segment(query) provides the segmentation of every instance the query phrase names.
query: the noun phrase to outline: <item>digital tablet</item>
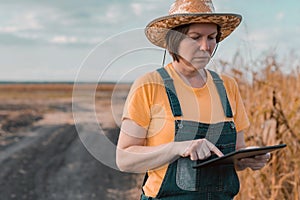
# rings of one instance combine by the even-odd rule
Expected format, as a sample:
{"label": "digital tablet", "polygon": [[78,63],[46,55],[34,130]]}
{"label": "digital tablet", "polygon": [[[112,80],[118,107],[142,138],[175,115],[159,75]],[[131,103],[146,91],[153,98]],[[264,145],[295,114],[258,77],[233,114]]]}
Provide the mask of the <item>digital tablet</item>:
{"label": "digital tablet", "polygon": [[227,164],[234,163],[234,161],[240,159],[244,158],[248,158],[263,154],[270,152],[286,147],[286,144],[279,144],[279,145],[260,147],[251,148],[247,149],[243,149],[232,152],[225,155],[221,157],[218,157],[205,161],[202,162],[193,167],[194,168],[205,167],[210,165],[214,165]]}

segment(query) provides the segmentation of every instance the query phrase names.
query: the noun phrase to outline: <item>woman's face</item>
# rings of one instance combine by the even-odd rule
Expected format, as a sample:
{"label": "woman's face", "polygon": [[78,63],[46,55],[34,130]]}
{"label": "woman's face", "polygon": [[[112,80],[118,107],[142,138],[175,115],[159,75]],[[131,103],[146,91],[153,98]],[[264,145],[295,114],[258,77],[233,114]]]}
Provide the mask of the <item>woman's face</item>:
{"label": "woman's face", "polygon": [[191,24],[187,33],[187,37],[186,37],[180,42],[178,50],[178,54],[180,55],[180,62],[184,62],[187,65],[192,66],[197,69],[203,69],[209,62],[212,54],[216,46],[217,28],[217,24],[201,23]]}

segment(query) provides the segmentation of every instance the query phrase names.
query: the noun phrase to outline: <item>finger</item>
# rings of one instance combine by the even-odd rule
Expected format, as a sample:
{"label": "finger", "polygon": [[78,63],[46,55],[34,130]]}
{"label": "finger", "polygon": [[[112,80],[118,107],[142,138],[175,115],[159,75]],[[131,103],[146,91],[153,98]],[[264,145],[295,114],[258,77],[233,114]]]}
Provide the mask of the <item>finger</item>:
{"label": "finger", "polygon": [[235,160],[235,163],[237,167],[239,170],[243,170],[247,168],[248,166],[244,163],[244,159],[237,159],[239,160]]}
{"label": "finger", "polygon": [[250,167],[253,171],[259,170],[263,167]]}
{"label": "finger", "polygon": [[181,156],[184,157],[188,157],[190,154],[189,150],[191,149],[188,147],[187,147],[184,152]]}
{"label": "finger", "polygon": [[257,155],[253,157],[254,159],[258,160],[262,160],[266,157],[263,155]]}
{"label": "finger", "polygon": [[188,157],[189,156],[189,152],[187,151],[185,152],[180,156],[184,157]]}
{"label": "finger", "polygon": [[255,165],[258,161],[254,158],[244,158],[239,160],[248,165]]}
{"label": "finger", "polygon": [[215,153],[218,157],[221,157],[225,155],[216,147],[215,147],[212,149],[210,150]]}
{"label": "finger", "polygon": [[190,155],[190,159],[193,160],[198,160],[198,157],[196,152],[191,152]]}
{"label": "finger", "polygon": [[206,139],[206,143],[208,147],[210,150],[211,151],[215,153],[218,157],[221,157],[225,155],[213,144],[207,140]]}
{"label": "finger", "polygon": [[261,154],[263,155],[257,155],[253,158],[258,159],[269,159],[270,156],[266,154]]}
{"label": "finger", "polygon": [[262,162],[267,163],[270,159],[271,155],[270,157],[270,153],[266,153],[268,154],[259,155],[254,157],[254,159],[258,162]]}
{"label": "finger", "polygon": [[258,170],[262,169],[265,165],[264,163],[258,163],[252,166],[249,167],[253,170]]}
{"label": "finger", "polygon": [[272,158],[272,154],[271,153],[267,153],[267,161],[268,163],[271,159]]}
{"label": "finger", "polygon": [[181,155],[182,157],[186,157],[190,156],[191,149],[193,145],[193,141],[187,141],[186,144],[186,146],[182,154]]}
{"label": "finger", "polygon": [[266,165],[266,162],[262,162],[260,159],[259,161],[254,158],[243,158],[245,159],[241,159],[240,158],[239,163],[245,167],[248,167],[252,169],[253,170],[258,170],[262,168]]}
{"label": "finger", "polygon": [[207,158],[211,156],[211,152],[210,149],[204,146],[202,148],[197,150],[197,154],[199,159],[202,160]]}

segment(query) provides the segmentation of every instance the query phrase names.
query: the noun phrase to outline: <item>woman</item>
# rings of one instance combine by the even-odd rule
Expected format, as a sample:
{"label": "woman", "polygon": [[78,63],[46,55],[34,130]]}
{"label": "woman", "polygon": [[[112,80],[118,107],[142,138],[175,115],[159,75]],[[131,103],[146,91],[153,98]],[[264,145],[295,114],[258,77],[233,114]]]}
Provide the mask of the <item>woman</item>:
{"label": "woman", "polygon": [[217,156],[222,156],[237,149],[245,148],[244,136],[243,131],[250,125],[235,80],[227,76],[220,76],[212,71],[205,69],[216,49],[219,42],[228,36],[239,24],[242,16],[234,14],[214,14],[212,2],[208,0],[177,0],[171,7],[168,16],[159,18],[149,23],[145,32],[147,37],[153,44],[167,49],[174,61],[162,68],[147,74],[135,81],[128,96],[124,111],[117,151],[117,163],[120,170],[131,172],[146,172],[141,199],[232,199],[239,192],[239,181],[235,170],[243,170],[248,167],[254,170],[261,169],[267,162],[270,156],[268,154],[240,160],[236,164],[223,165],[211,167],[192,168],[198,163],[206,159],[210,159]]}

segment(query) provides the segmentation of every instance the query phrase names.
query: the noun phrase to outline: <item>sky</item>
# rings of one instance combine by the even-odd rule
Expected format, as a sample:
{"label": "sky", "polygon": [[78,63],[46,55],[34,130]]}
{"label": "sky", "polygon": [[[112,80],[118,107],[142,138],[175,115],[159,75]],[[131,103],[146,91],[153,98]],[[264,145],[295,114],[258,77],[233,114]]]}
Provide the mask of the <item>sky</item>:
{"label": "sky", "polygon": [[[169,8],[173,1],[168,0],[59,0],[0,0],[0,81],[125,81],[132,80],[147,71],[152,71],[161,65],[163,54],[163,50],[149,43],[144,35],[143,30],[148,23],[155,18],[167,15]],[[273,52],[282,57],[286,57],[292,54],[299,59],[300,33],[300,0],[215,0],[214,5],[217,12],[239,13],[244,17],[240,26],[227,38],[220,44],[215,59],[231,61],[238,52],[246,60],[253,62],[268,53]]]}

